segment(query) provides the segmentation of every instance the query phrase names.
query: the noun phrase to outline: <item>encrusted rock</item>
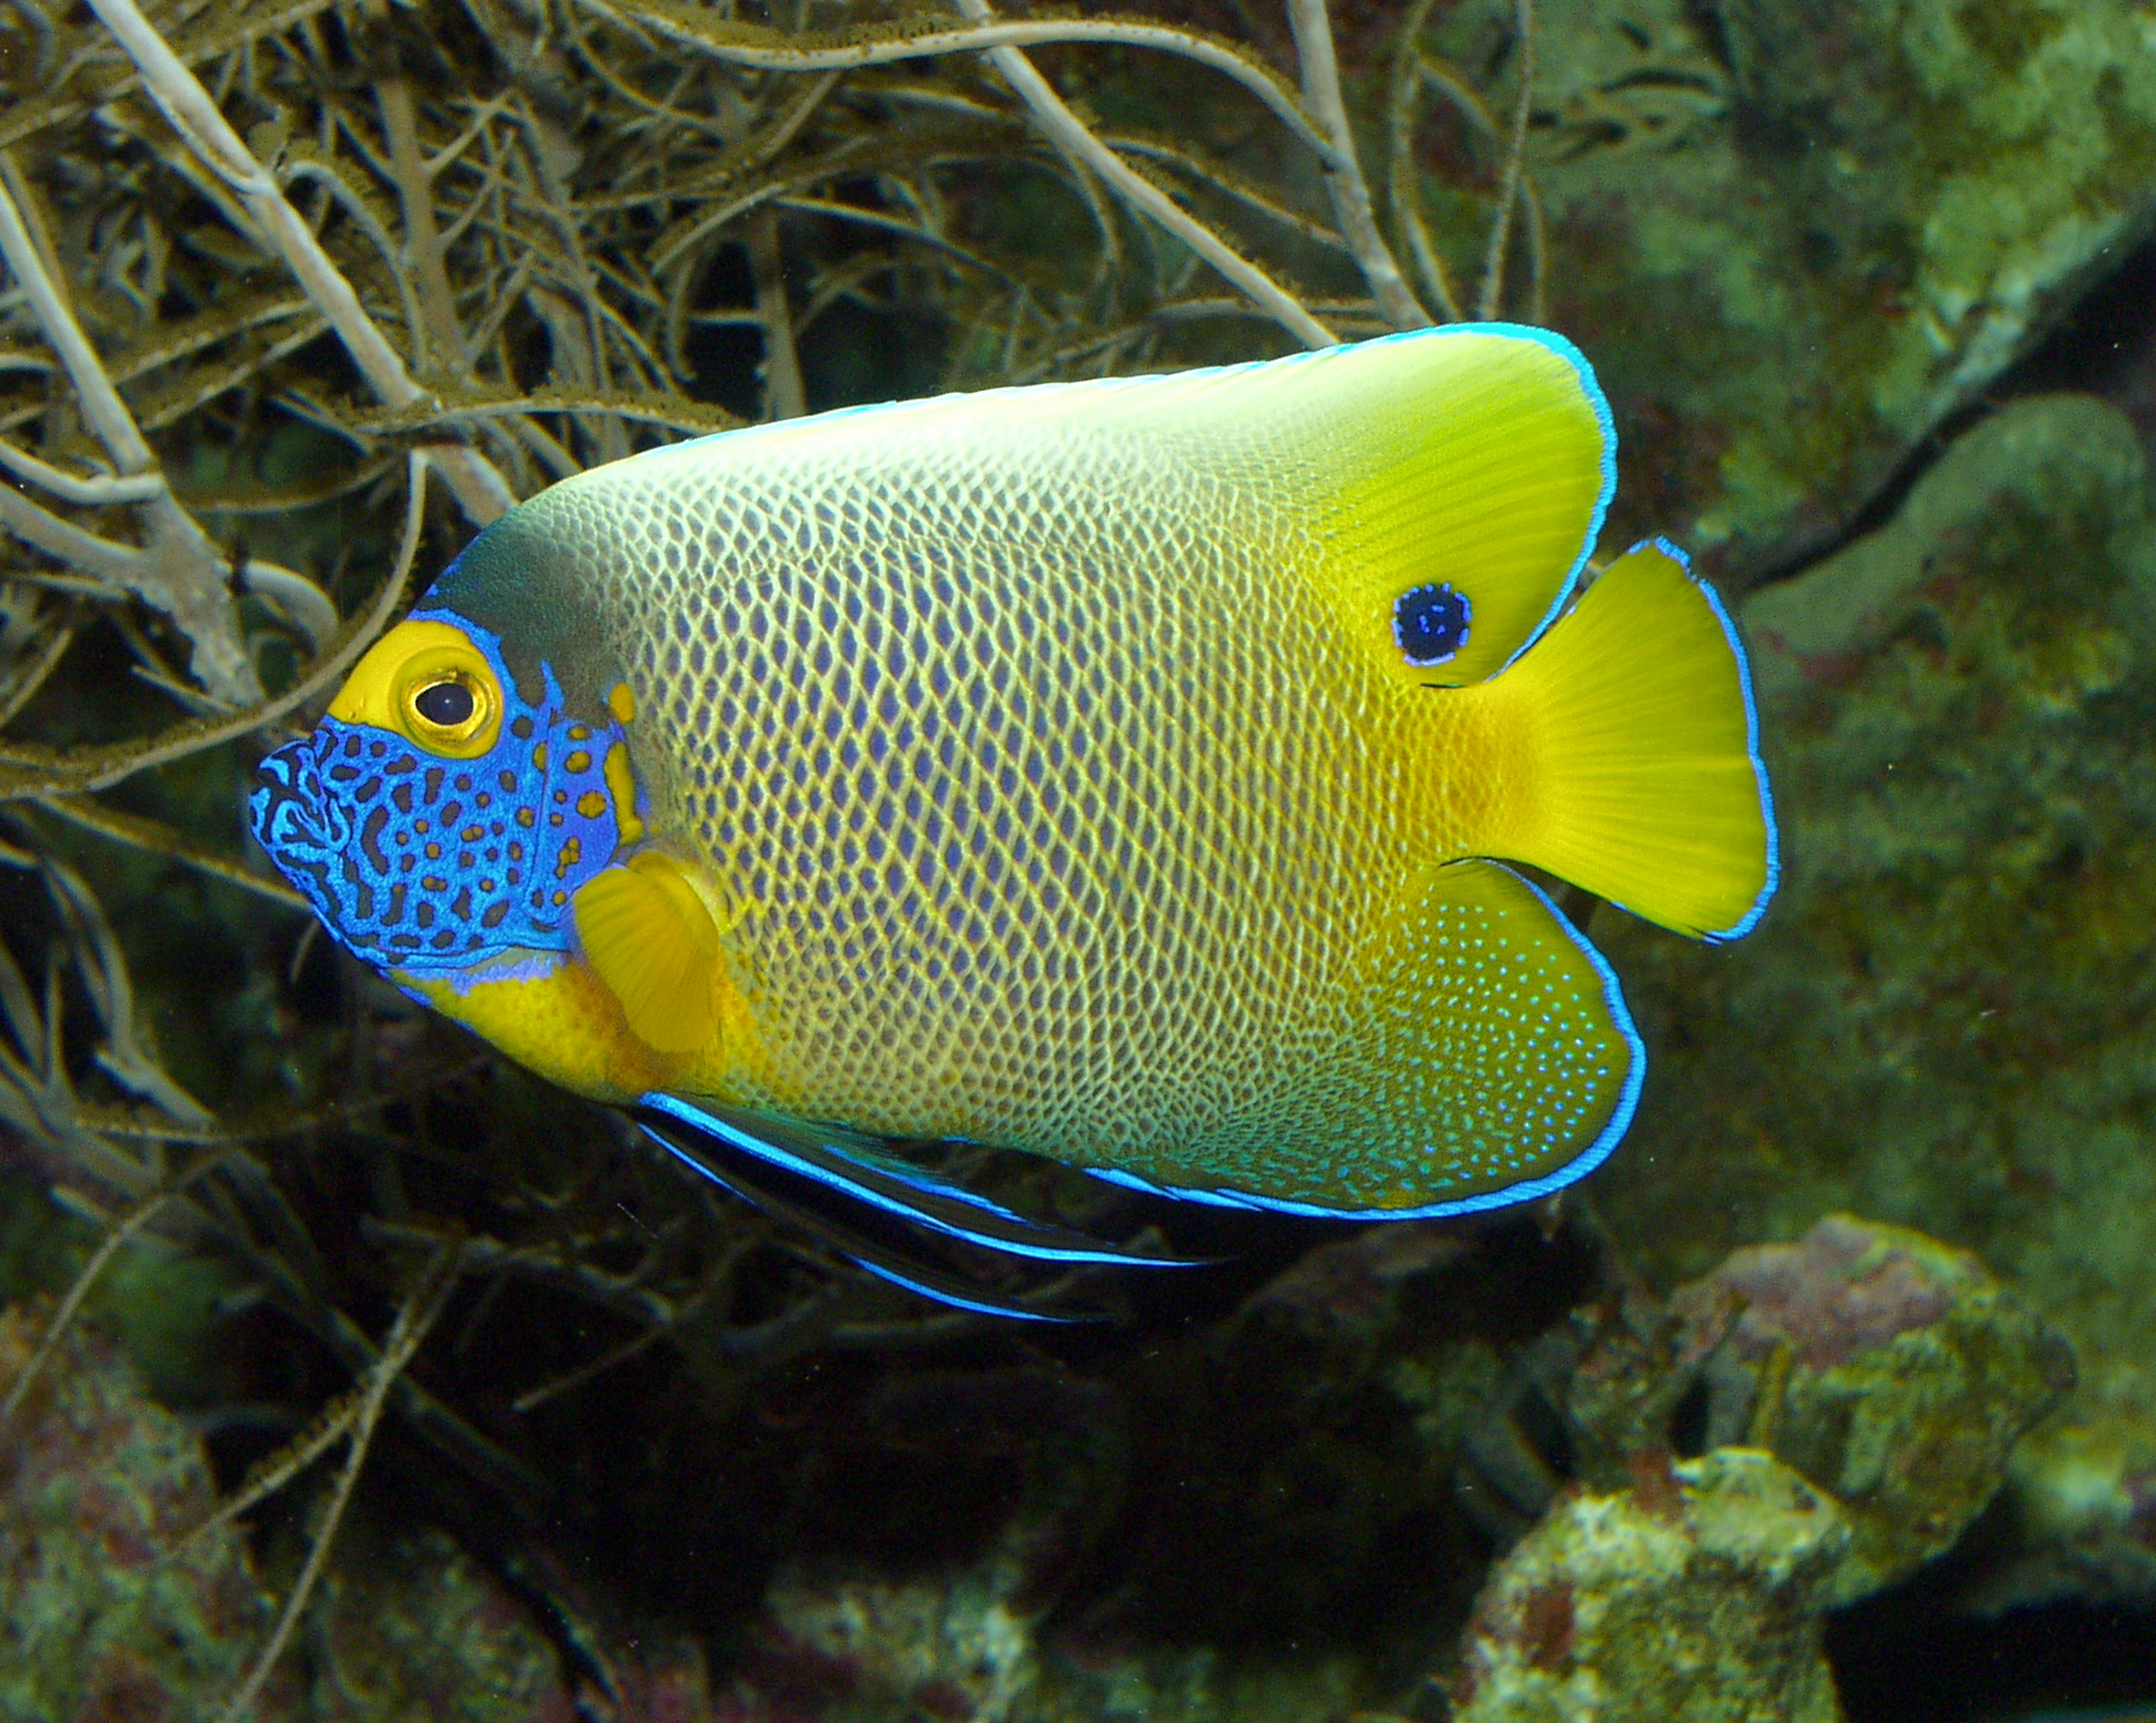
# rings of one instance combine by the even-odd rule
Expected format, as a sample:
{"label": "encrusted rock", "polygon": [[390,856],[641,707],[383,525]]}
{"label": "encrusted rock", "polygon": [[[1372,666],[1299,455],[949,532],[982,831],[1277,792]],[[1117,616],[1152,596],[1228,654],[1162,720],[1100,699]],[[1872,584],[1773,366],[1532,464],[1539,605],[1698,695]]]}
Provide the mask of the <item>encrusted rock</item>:
{"label": "encrusted rock", "polygon": [[[1715,571],[1747,580],[1832,537],[1942,418],[1973,399],[2149,230],[2156,196],[2156,44],[2132,7],[2072,0],[1915,0],[1887,8],[1846,0],[1644,0],[1617,10],[1585,0],[1548,0],[1538,8],[1534,173],[1551,229],[1549,321],[1582,342],[1609,384],[1628,460],[1616,543],[1658,530],[1684,540]],[[1435,39],[1458,65],[1502,61],[1512,28],[1508,0],[1474,0],[1442,13]]]}
{"label": "encrusted rock", "polygon": [[798,1567],[778,1576],[730,1700],[744,1718],[808,1715],[834,1720],[924,1715],[959,1723],[1004,1723],[1039,1679],[1033,1632],[1035,1613],[1012,1597],[1019,1576],[1014,1563],[992,1559],[973,1568],[911,1576],[814,1575]]}
{"label": "encrusted rock", "polygon": [[[2147,1242],[2156,1187],[2145,1123],[2156,1106],[2156,975],[2145,954],[2156,905],[2148,833],[2156,830],[2156,518],[2147,460],[2130,420],[2088,397],[2055,394],[2011,402],[1947,450],[1889,524],[1798,580],[1757,593],[1738,612],[1755,651],[1765,744],[1784,840],[1785,884],[1756,934],[1727,949],[1687,949],[1599,911],[1592,931],[1616,964],[1649,1043],[1653,1072],[1631,1143],[1595,1180],[1595,1200],[1621,1255],[1656,1284],[1697,1278],[1739,1245],[1800,1237],[1823,1213],[1854,1210],[1967,1247],[2074,1346],[2083,1382],[2056,1416],[2087,1439],[2042,1441],[2016,1468],[2005,1524],[2074,1543],[2036,1583],[2147,1597],[2155,1575],[2133,1504],[2156,1445],[2156,1374],[2144,1337],[2156,1330],[2156,1259]],[[2084,1457],[2101,1451],[2111,1484],[2094,1491]]]}
{"label": "encrusted rock", "polygon": [[[183,1542],[215,1504],[201,1444],[177,1418],[145,1400],[117,1347],[77,1327],[63,1338],[0,1440],[0,1615],[12,1652],[0,1658],[0,1717],[59,1720],[210,1716],[241,1678],[270,1622],[270,1606],[253,1574],[239,1531],[230,1527]],[[14,1381],[35,1347],[44,1313],[18,1306],[0,1312],[0,1392]]]}
{"label": "encrusted rock", "polygon": [[[145,1397],[118,1346],[77,1324],[44,1363],[13,1422],[0,1432],[0,1617],[12,1651],[0,1657],[0,1718],[52,1723],[161,1723],[218,1715],[260,1653],[273,1614],[237,1526],[194,1535],[216,1504],[200,1441],[180,1420]],[[301,1716],[326,1720],[453,1715],[468,1723],[540,1723],[571,1715],[553,1649],[504,1589],[437,1533],[418,1531],[385,1540],[349,1533],[300,1633],[310,1654],[289,1656],[272,1676],[254,1711],[262,1723]],[[16,1378],[36,1344],[44,1313],[18,1306],[0,1310],[0,1393]]]}
{"label": "encrusted rock", "polygon": [[1845,1604],[1895,1582],[1952,1546],[2005,1481],[2013,1446],[2074,1384],[2073,1355],[2062,1339],[1991,1277],[1974,1257],[1916,1232],[1836,1215],[1824,1219],[1795,1244],[1748,1247],[1672,1300],[1680,1312],[1712,1324],[1717,1310],[1737,1309],[1728,1346],[1757,1376],[1750,1436],[1837,1499],[1850,1518],[1851,1545],[1824,1595],[1830,1604]]}
{"label": "encrusted rock", "polygon": [[1666,1469],[1647,1471],[1629,1490],[1578,1493],[1568,1498],[1496,1569],[1478,1603],[1455,1688],[1454,1723],[1837,1723],[1841,1715],[1820,1642],[1818,1613],[1851,1535],[1835,1503],[1767,1453],[1725,1448]]}

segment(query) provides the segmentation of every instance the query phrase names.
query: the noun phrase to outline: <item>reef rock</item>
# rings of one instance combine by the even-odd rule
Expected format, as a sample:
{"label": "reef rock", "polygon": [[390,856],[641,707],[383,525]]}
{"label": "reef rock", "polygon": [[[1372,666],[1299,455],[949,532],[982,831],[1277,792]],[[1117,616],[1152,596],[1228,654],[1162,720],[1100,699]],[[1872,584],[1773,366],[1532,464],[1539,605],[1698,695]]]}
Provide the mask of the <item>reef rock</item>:
{"label": "reef rock", "polygon": [[2156,1182],[2145,1124],[2156,1106],[2156,973],[2145,957],[2156,902],[2156,521],[2146,457],[2125,416],[2085,396],[2017,400],[1953,444],[1886,526],[1799,579],[1757,593],[1738,613],[1753,650],[1786,862],[1784,887],[1755,936],[1734,947],[1683,949],[1605,909],[1593,930],[1618,968],[1650,1047],[1650,1077],[1629,1146],[1595,1181],[1595,1199],[1621,1253],[1659,1285],[1698,1277],[1740,1244],[1801,1237],[1824,1214],[1851,1209],[1970,1248],[2074,1348],[2081,1384],[2014,1463],[2005,1518],[2021,1528],[2045,1576],[2030,1585],[2146,1596],[2155,1576],[2149,1483],[2156,1475],[2156,1254],[2148,1246]]}
{"label": "reef rock", "polygon": [[[145,1397],[119,1346],[76,1324],[42,1366],[13,1422],[0,1432],[0,1613],[11,1652],[0,1659],[0,1718],[49,1723],[172,1723],[218,1715],[252,1666],[270,1631],[273,1611],[237,1525],[197,1534],[216,1505],[203,1446],[181,1420]],[[535,1723],[572,1714],[554,1652],[517,1602],[437,1533],[377,1540],[348,1531],[299,1636],[311,1648],[274,1673],[254,1712],[264,1723],[287,1718],[456,1717],[466,1723]],[[17,1377],[35,1349],[42,1314],[20,1304],[0,1311],[0,1393]],[[312,1669],[311,1690],[303,1693],[296,1671],[303,1661]]]}
{"label": "reef rock", "polygon": [[1479,1600],[1453,1691],[1455,1723],[1835,1723],[1841,1715],[1821,1644],[1818,1614],[1852,1534],[1835,1502],[1767,1453],[1724,1448],[1643,1478],[1630,1489],[1570,1494],[1496,1569]]}
{"label": "reef rock", "polygon": [[[1919,0],[1887,8],[1849,0],[1649,0],[1614,9],[1591,0],[1547,0],[1537,7],[1537,110],[1530,162],[1551,231],[1548,318],[1593,354],[1614,401],[1627,465],[1614,543],[1667,532],[1742,584],[1831,538],[1930,429],[1976,395],[2148,231],[2156,203],[2156,38],[2123,0]],[[1477,0],[1449,12],[1433,38],[1455,65],[1505,64],[1512,39],[1510,0]],[[1429,198],[1439,201],[1449,163],[1431,161]]]}
{"label": "reef rock", "polygon": [[1836,1499],[1850,1521],[1851,1543],[1824,1595],[1830,1604],[1845,1604],[1896,1582],[1953,1545],[2004,1483],[2015,1443],[2073,1386],[2073,1356],[2063,1340],[1987,1273],[1976,1258],[1920,1234],[1839,1215],[1826,1217],[1796,1243],[1741,1248],[1707,1278],[1680,1290],[1672,1303],[1679,1313],[1709,1326],[1735,1314],[1724,1344],[1753,1376],[1748,1436]]}
{"label": "reef rock", "polygon": [[[0,1660],[0,1716],[13,1719],[174,1718],[211,1715],[245,1673],[252,1652],[268,1631],[270,1611],[235,1527],[187,1540],[215,1505],[201,1445],[177,1418],[144,1400],[118,1348],[77,1329],[63,1337],[0,1438],[0,1614],[12,1651]],[[0,1391],[14,1382],[33,1354],[40,1328],[38,1315],[19,1305],[0,1312]]]}

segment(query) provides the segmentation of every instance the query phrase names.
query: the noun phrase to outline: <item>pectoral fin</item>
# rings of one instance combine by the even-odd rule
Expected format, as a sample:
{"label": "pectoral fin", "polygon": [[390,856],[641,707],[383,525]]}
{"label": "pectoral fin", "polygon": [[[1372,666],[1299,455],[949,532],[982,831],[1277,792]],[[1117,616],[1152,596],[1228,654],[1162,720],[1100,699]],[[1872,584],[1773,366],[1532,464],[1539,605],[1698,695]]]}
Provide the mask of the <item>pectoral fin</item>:
{"label": "pectoral fin", "polygon": [[577,930],[585,958],[619,1000],[631,1031],[650,1047],[665,1053],[690,1053],[709,1046],[717,1023],[713,987],[720,959],[718,931],[707,909],[676,862],[661,853],[648,852],[594,876],[578,893],[573,903]]}

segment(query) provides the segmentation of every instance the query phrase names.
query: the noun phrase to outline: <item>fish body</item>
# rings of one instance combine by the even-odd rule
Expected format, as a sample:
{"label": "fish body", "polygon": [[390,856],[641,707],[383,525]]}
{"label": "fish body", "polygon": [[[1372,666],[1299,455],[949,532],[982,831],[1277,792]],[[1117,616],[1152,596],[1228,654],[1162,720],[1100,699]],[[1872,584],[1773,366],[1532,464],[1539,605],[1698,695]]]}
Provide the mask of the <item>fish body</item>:
{"label": "fish body", "polygon": [[850,410],[675,445],[563,481],[485,532],[357,668],[316,733],[270,758],[254,810],[261,841],[350,949],[547,1076],[590,1096],[722,1119],[827,1124],[840,1154],[869,1165],[875,1140],[957,1138],[1045,1155],[1127,1182],[1229,1204],[1359,1216],[1457,1213],[1557,1189],[1606,1156],[1630,1117],[1644,1058],[1609,966],[1507,861],[1537,865],[1685,933],[1729,938],[1750,928],[1774,885],[1774,831],[1741,651],[1715,597],[1658,541],[1620,558],[1567,610],[1614,482],[1609,415],[1584,359],[1544,332],[1476,325],[1221,371],[1015,389]]}

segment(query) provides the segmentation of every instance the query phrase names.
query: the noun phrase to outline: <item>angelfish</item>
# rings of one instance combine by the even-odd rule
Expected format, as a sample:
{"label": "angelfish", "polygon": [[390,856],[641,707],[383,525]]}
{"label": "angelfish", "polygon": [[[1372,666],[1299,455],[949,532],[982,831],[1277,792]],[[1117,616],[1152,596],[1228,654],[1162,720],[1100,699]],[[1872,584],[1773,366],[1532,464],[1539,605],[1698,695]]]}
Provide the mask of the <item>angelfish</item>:
{"label": "angelfish", "polygon": [[1578,586],[1615,482],[1611,418],[1587,362],[1547,331],[1458,325],[1236,368],[947,395],[767,424],[652,450],[556,483],[486,529],[360,662],[313,733],[268,757],[251,809],[256,836],[345,947],[405,990],[567,1089],[628,1107],[683,1158],[791,1214],[841,1196],[840,1242],[891,1278],[967,1304],[965,1287],[877,1244],[875,1225],[898,1220],[1050,1263],[1120,1259],[1117,1249],[1025,1218],[911,1165],[891,1142],[951,1139],[1036,1153],[1150,1191],[1250,1208],[1365,1218],[1452,1215],[1543,1196],[1608,1156],[1633,1115],[1645,1056],[1610,966],[1515,864],[1525,864],[1683,934],[1726,940],[1753,927],[1776,884],[1775,834],[1743,654],[1724,607],[1668,543],[1640,543]]}

